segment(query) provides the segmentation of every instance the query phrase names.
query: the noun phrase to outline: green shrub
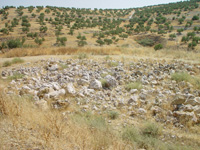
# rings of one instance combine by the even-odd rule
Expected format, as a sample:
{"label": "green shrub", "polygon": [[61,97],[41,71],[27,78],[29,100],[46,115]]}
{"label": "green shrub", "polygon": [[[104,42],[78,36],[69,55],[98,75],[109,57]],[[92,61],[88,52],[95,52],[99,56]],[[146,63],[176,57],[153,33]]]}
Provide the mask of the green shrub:
{"label": "green shrub", "polygon": [[136,142],[141,139],[141,136],[139,130],[134,127],[127,127],[123,130],[122,135],[123,140],[127,140],[132,142]]}
{"label": "green shrub", "polygon": [[22,47],[23,43],[24,42],[19,40],[21,39],[13,39],[6,42],[7,47],[11,49],[14,48],[18,48]]}
{"label": "green shrub", "polygon": [[9,61],[5,61],[2,66],[5,67],[11,66],[13,64]]}
{"label": "green shrub", "polygon": [[193,16],[192,20],[199,20],[199,16],[195,16],[197,15]]}
{"label": "green shrub", "polygon": [[194,50],[197,45],[196,41],[192,41],[192,42],[188,44],[188,48],[193,50],[193,48]]}
{"label": "green shrub", "polygon": [[126,85],[125,88],[127,91],[131,91],[129,90],[134,89],[141,90],[142,89],[142,85],[141,82],[137,81],[138,82],[132,82]]}
{"label": "green shrub", "polygon": [[113,120],[117,119],[119,115],[119,113],[115,111],[109,111],[108,113],[108,117]]}
{"label": "green shrub", "polygon": [[78,42],[78,46],[82,47],[88,44],[86,43],[88,42],[81,40],[79,41]]}
{"label": "green shrub", "polygon": [[162,44],[158,44],[154,46],[154,50],[159,50],[163,48],[163,45]]}
{"label": "green shrub", "polygon": [[66,37],[57,37],[57,42],[56,43],[60,46],[65,46],[65,41],[66,43],[67,39]]}
{"label": "green shrub", "polygon": [[39,39],[38,36],[35,40],[35,43],[39,45],[42,45],[43,41],[45,41],[45,39],[43,38]]}
{"label": "green shrub", "polygon": [[147,122],[142,129],[142,134],[146,136],[150,136],[155,138],[159,136],[161,133],[161,129],[159,125],[152,122]]}
{"label": "green shrub", "polygon": [[146,39],[142,39],[137,41],[140,45],[145,46],[153,46],[155,44],[154,40],[153,40],[149,38],[144,38]]}
{"label": "green shrub", "polygon": [[9,33],[8,29],[4,28],[0,30],[0,32],[2,32],[4,34],[8,35]]}

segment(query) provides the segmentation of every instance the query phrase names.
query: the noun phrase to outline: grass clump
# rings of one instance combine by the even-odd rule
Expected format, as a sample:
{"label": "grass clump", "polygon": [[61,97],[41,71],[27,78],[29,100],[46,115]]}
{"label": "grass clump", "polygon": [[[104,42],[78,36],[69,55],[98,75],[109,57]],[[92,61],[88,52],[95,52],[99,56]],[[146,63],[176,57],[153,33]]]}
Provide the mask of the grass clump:
{"label": "grass clump", "polygon": [[78,59],[84,59],[88,58],[87,54],[85,53],[81,53],[78,55]]}
{"label": "grass clump", "polygon": [[14,75],[8,77],[9,80],[15,80],[20,79],[24,77],[24,74],[16,73],[12,74]]}
{"label": "grass clump", "polygon": [[179,72],[175,73],[171,75],[171,79],[177,81],[177,82],[186,81],[187,82],[191,80],[191,76],[187,73],[181,72],[177,73]]}
{"label": "grass clump", "polygon": [[119,117],[119,113],[115,111],[109,111],[108,113],[108,117],[113,120],[117,119]]}
{"label": "grass clump", "polygon": [[63,70],[69,67],[65,64],[61,63],[58,65],[60,66],[60,70]]}
{"label": "grass clump", "polygon": [[110,61],[109,63],[108,61],[108,66],[111,67],[116,67],[120,64],[118,62],[114,61]]}
{"label": "grass clump", "polygon": [[109,85],[106,79],[101,79],[100,81],[102,85],[103,88],[106,89],[104,88],[109,88]]}
{"label": "grass clump", "polygon": [[11,66],[13,64],[9,61],[5,61],[2,66],[5,67]]}
{"label": "grass clump", "polygon": [[12,64],[16,64],[23,63],[25,61],[23,59],[19,58],[15,58],[13,59],[11,60],[13,61],[5,61],[2,66],[5,67],[11,66]]}
{"label": "grass clump", "polygon": [[25,61],[23,59],[19,58],[15,58],[12,60],[12,64],[24,63],[23,62]]}
{"label": "grass clump", "polygon": [[151,122],[147,122],[143,127],[142,130],[142,134],[145,136],[150,136],[155,138],[159,136],[160,134],[161,136],[161,129],[159,125]]}
{"label": "grass clump", "polygon": [[200,89],[200,77],[198,76],[199,77],[195,76],[192,76],[187,73],[181,72],[179,73],[175,73],[171,75],[171,79],[176,81],[179,82],[183,81],[191,83],[195,88]]}
{"label": "grass clump", "polygon": [[142,83],[138,81],[136,82],[132,82],[126,85],[125,88],[127,91],[131,91],[129,90],[134,89],[141,90],[142,88]]}
{"label": "grass clump", "polygon": [[129,143],[135,147],[132,149],[139,149],[156,150],[189,150],[193,149],[189,146],[181,146],[181,144],[177,142],[178,143],[173,143],[169,144],[165,142],[160,140],[161,130],[160,126],[155,123],[149,122],[148,122],[141,128],[133,126],[128,126],[123,129],[121,134],[122,138],[124,141]]}
{"label": "grass clump", "polygon": [[105,130],[107,129],[107,125],[104,118],[101,116],[90,113],[92,112],[88,112],[82,113],[83,112],[80,112],[76,113],[74,116],[73,114],[73,118],[72,118],[74,122],[80,124],[89,126],[89,127],[101,130]]}

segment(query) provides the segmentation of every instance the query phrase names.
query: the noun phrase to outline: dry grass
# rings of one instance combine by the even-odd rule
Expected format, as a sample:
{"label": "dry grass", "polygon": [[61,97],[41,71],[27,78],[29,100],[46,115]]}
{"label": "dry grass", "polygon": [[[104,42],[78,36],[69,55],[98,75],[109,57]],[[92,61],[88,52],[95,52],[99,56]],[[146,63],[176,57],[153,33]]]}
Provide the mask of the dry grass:
{"label": "dry grass", "polygon": [[99,119],[99,117],[95,115],[87,116],[89,115],[73,115],[73,117],[64,116],[61,112],[51,110],[43,111],[36,107],[33,103],[30,97],[24,97],[20,98],[15,96],[5,97],[1,91],[0,96],[0,142],[0,149],[37,149],[35,148],[42,149],[60,150],[69,149],[81,149],[86,150],[111,149],[115,150],[119,149],[128,149],[127,145],[115,134],[111,132],[111,131],[103,120]]}
{"label": "dry grass", "polygon": [[118,48],[79,48],[67,47],[65,48],[41,48],[35,49],[37,48],[31,48],[27,49],[23,48],[15,49],[11,50],[3,55],[3,57],[8,57],[6,58],[15,57],[34,56],[43,55],[69,55],[76,54],[85,53],[93,55],[116,55],[121,54],[121,50]]}
{"label": "dry grass", "polygon": [[153,59],[161,59],[170,60],[174,59],[178,60],[191,61],[196,63],[200,63],[200,55],[199,51],[187,51],[179,49],[178,50],[170,49],[165,49],[157,51],[156,51],[152,48],[142,47],[134,48],[106,47],[95,48],[93,47],[89,48],[83,47],[84,48],[70,47],[65,47],[61,48],[37,48],[39,49],[34,48],[30,48],[26,49],[24,48],[14,49],[4,53],[2,57],[8,58],[15,57],[35,56],[44,55],[78,55],[82,53],[88,54],[91,55],[117,55],[122,56],[122,55],[127,58],[130,57],[140,59],[150,58]]}

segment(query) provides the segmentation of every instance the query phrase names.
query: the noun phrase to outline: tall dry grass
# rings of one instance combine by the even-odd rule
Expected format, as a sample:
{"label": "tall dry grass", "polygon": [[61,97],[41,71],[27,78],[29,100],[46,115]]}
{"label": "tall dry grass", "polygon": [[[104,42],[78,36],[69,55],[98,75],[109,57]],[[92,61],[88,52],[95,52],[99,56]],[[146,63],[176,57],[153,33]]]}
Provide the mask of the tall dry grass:
{"label": "tall dry grass", "polygon": [[[130,148],[115,134],[109,129],[105,123],[101,123],[97,116],[89,116],[93,119],[88,119],[84,116],[79,117],[75,115],[72,117],[68,116],[64,116],[61,112],[57,111],[50,110],[43,111],[36,107],[32,101],[30,97],[22,97],[20,98],[16,96],[5,96],[1,88],[0,97],[0,149],[4,150],[11,149],[36,149],[59,150],[74,149],[89,150],[110,149],[117,150],[126,149]],[[78,119],[80,121],[75,121]]]}
{"label": "tall dry grass", "polygon": [[87,53],[93,55],[114,55],[121,54],[121,50],[118,48],[84,48],[78,48],[68,47],[64,47],[62,48],[26,48],[28,49],[23,48],[19,48],[11,50],[5,53],[3,56],[4,57],[10,58],[11,57],[19,57],[30,56],[47,55],[69,55],[83,53]]}
{"label": "tall dry grass", "polygon": [[90,47],[92,48],[86,47],[81,48],[77,47],[64,47],[62,48],[20,48],[11,50],[3,54],[2,57],[10,58],[11,57],[20,57],[29,56],[50,55],[76,55],[81,53],[85,53],[91,55],[117,55],[121,56],[122,55],[134,58],[142,59],[146,59],[146,58],[171,60],[173,59],[180,60],[192,61],[196,63],[200,63],[200,51],[188,51],[180,49],[176,50],[167,48],[168,49],[164,49],[157,51],[156,52],[153,48],[145,47],[126,48],[120,47],[96,47],[98,48]]}

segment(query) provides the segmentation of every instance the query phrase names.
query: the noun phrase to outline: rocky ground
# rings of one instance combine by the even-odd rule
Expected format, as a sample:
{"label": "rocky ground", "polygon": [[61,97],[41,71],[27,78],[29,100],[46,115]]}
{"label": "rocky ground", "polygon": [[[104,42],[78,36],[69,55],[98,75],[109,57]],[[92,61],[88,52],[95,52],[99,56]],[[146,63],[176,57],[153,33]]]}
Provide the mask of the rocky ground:
{"label": "rocky ground", "polygon": [[168,62],[164,60],[157,61],[148,59],[144,60],[139,60],[134,62],[116,61],[108,58],[96,60],[88,59],[57,59],[53,58],[46,60],[41,60],[34,63],[26,63],[12,69],[8,68],[3,69],[1,74],[3,79],[11,79],[9,85],[5,90],[7,94],[28,95],[32,97],[35,102],[35,104],[43,109],[58,109],[67,110],[63,113],[74,113],[67,109],[72,105],[78,106],[83,111],[92,111],[101,114],[107,111],[115,111],[120,112],[120,117],[125,117],[131,120],[131,119],[139,117],[144,119],[153,118],[158,122],[160,122],[166,125],[171,124],[177,127],[183,127],[187,124],[192,124],[192,125],[200,123],[200,90],[189,82],[184,81],[172,80],[172,75],[177,72],[184,72],[193,77],[198,75],[200,71],[200,64],[194,64],[178,61],[174,61]]}

